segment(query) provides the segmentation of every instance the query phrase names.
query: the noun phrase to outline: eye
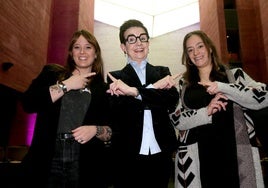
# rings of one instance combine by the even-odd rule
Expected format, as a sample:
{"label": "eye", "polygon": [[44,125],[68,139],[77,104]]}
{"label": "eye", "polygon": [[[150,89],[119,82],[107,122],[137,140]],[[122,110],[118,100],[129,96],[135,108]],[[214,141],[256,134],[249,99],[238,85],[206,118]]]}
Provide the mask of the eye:
{"label": "eye", "polygon": [[136,37],[132,36],[131,35],[128,39],[128,42],[131,43],[136,41]]}
{"label": "eye", "polygon": [[147,36],[146,35],[142,35],[141,34],[140,39],[142,42],[147,42],[148,40]]}
{"label": "eye", "polygon": [[73,46],[73,49],[80,49],[80,46]]}
{"label": "eye", "polygon": [[85,49],[91,49],[93,47],[89,45],[85,47],[87,48]]}
{"label": "eye", "polygon": [[204,47],[203,43],[202,45],[201,43],[199,46],[198,44],[198,49],[200,49]]}
{"label": "eye", "polygon": [[187,52],[188,54],[192,52],[193,50],[194,49],[190,48],[186,50],[188,51]]}

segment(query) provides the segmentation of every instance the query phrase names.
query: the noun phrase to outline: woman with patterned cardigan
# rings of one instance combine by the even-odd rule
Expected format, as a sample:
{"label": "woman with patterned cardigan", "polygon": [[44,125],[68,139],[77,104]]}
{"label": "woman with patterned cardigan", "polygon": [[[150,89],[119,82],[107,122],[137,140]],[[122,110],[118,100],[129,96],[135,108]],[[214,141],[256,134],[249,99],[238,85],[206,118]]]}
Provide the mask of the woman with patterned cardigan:
{"label": "woman with patterned cardigan", "polygon": [[187,187],[196,188],[202,187],[204,188],[227,187],[233,188],[258,187],[264,187],[262,173],[254,128],[253,123],[249,116],[245,113],[245,109],[260,109],[268,106],[267,93],[267,85],[255,81],[240,68],[230,69],[225,65],[221,63],[214,44],[208,36],[203,32],[198,30],[188,33],[185,37],[183,43],[183,48],[182,63],[186,66],[186,70],[179,82],[178,88],[181,94],[176,110],[169,115],[173,124],[179,131],[179,147],[176,155],[175,168],[175,188]]}

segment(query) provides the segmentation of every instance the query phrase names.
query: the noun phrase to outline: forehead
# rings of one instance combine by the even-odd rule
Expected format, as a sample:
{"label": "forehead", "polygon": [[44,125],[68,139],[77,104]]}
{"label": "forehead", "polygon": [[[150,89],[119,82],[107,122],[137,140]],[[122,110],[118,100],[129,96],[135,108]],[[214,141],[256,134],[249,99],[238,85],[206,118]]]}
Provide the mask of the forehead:
{"label": "forehead", "polygon": [[79,43],[84,44],[88,44],[89,43],[86,38],[82,35],[80,35],[77,39],[75,43],[76,44],[78,43],[81,44]]}
{"label": "forehead", "polygon": [[145,30],[141,27],[131,27],[127,29],[124,34],[125,37],[131,34],[135,34],[133,35],[138,36],[142,33],[145,33]]}
{"label": "forehead", "polygon": [[197,35],[193,35],[191,36],[187,39],[186,44],[187,47],[194,46],[198,44],[203,43],[203,40]]}

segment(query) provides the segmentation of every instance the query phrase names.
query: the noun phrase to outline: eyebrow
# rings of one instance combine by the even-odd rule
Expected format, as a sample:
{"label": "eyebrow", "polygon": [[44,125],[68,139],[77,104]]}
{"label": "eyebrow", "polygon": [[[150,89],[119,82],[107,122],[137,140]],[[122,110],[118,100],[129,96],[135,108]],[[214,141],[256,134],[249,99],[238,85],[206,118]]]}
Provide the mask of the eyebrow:
{"label": "eyebrow", "polygon": [[132,33],[133,34],[129,34],[125,37],[127,38],[128,36],[132,36],[139,37],[141,35],[147,35],[147,33],[141,33],[138,35],[136,35]]}
{"label": "eyebrow", "polygon": [[[204,42],[200,41],[202,42],[198,42],[195,46],[200,44],[204,44]],[[190,46],[185,48],[189,49],[187,48],[193,48],[193,46]]]}

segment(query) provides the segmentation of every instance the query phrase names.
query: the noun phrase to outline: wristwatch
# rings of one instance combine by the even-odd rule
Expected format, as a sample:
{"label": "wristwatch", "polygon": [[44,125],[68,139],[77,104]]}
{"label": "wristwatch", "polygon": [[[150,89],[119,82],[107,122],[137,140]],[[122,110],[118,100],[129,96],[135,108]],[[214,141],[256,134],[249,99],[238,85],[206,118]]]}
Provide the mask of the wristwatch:
{"label": "wristwatch", "polygon": [[65,93],[67,93],[67,88],[65,84],[61,81],[57,83],[59,84],[57,85],[61,88],[59,89],[63,89],[61,90]]}

